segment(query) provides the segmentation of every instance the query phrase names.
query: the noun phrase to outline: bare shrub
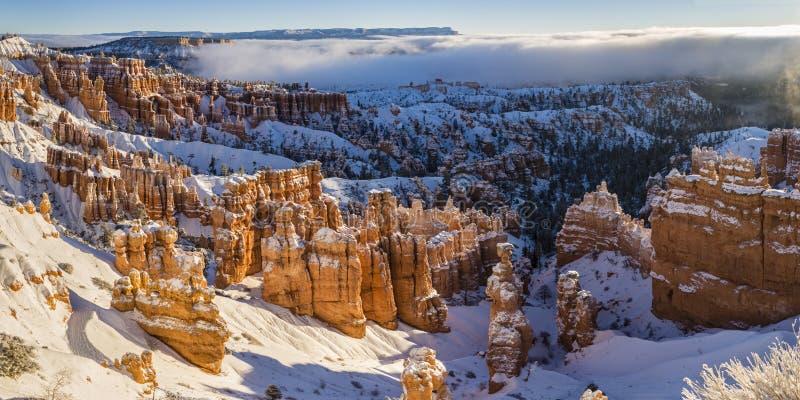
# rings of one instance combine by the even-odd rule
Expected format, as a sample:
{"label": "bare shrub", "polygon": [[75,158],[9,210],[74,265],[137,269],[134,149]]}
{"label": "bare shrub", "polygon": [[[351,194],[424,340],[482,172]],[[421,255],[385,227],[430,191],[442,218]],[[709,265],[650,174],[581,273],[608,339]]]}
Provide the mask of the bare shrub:
{"label": "bare shrub", "polygon": [[[744,362],[734,358],[714,368],[704,364],[699,381],[683,378],[688,387],[682,390],[683,400],[741,400],[760,399],[783,400],[800,399],[800,344],[791,345],[784,341],[778,341],[771,345],[768,353],[763,356],[753,352]],[[800,342],[800,332],[797,327],[797,320],[793,326],[796,339]]]}
{"label": "bare shrub", "polygon": [[38,370],[39,366],[34,359],[35,355],[33,346],[25,345],[22,339],[18,337],[0,333],[0,376],[9,377],[15,379],[24,374]]}

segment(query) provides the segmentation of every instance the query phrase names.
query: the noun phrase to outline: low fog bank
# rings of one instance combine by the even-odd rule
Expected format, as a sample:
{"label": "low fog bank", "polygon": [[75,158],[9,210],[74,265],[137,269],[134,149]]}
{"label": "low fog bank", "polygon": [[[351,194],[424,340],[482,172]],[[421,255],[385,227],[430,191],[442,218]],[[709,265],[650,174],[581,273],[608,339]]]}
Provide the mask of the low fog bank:
{"label": "low fog bank", "polygon": [[282,82],[308,82],[319,88],[395,85],[434,79],[478,81],[484,84],[513,87],[533,84],[549,85],[673,79],[686,77],[725,78],[750,78],[783,73],[794,66],[800,54],[800,25],[752,28],[656,28],[641,30],[514,36],[467,35],[448,37],[414,37],[361,40],[334,39],[299,41],[243,40],[230,45],[209,45],[198,48],[195,62],[189,67],[195,74],[246,80],[272,80]]}

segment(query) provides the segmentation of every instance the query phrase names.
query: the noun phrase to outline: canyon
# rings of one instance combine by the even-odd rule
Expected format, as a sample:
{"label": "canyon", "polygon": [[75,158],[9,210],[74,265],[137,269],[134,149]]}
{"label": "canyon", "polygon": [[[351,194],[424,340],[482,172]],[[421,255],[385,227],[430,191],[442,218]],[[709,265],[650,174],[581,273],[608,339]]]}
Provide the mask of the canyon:
{"label": "canyon", "polygon": [[[800,312],[800,299],[794,291],[794,267],[798,257],[794,219],[797,208],[796,188],[790,185],[797,180],[794,164],[793,138],[797,131],[775,130],[769,133],[767,146],[761,149],[760,172],[753,160],[729,154],[721,157],[711,148],[693,148],[691,160],[691,173],[684,175],[675,170],[666,177],[667,189],[659,189],[651,199],[650,228],[621,212],[615,196],[608,193],[604,183],[596,191],[585,195],[582,203],[570,207],[557,240],[559,266],[593,252],[617,251],[626,256],[634,266],[653,278],[653,311],[657,316],[694,325],[735,328],[774,323]],[[787,189],[773,189],[770,182],[779,186],[786,185]]]}
{"label": "canyon", "polygon": [[[670,145],[665,125],[701,130],[699,121],[714,121],[718,112],[685,82],[506,89],[444,79],[408,86],[323,92],[297,83],[247,82],[193,76],[141,59],[59,52],[11,39],[15,46],[0,44],[0,168],[9,172],[0,179],[0,266],[6,331],[34,345],[42,365],[39,374],[26,374],[21,384],[0,378],[0,397],[39,396],[61,369],[71,373],[69,390],[84,399],[111,390],[123,396],[245,398],[282,393],[288,398],[375,398],[403,394],[407,399],[492,398],[646,398],[671,395],[687,371],[647,371],[679,360],[690,369],[714,360],[709,342],[749,351],[775,338],[772,332],[707,331],[707,342],[680,328],[721,327],[738,329],[780,321],[797,313],[793,291],[796,130],[770,132],[758,164],[698,147],[689,158],[676,154],[668,165],[693,170],[653,176],[642,191],[638,177],[662,159],[653,155]],[[642,156],[629,167],[631,179],[607,179],[600,166],[620,167],[607,158],[627,152]],[[641,208],[634,195],[646,198],[650,208],[636,219],[622,211]],[[168,40],[147,39],[170,46],[199,45],[199,39]],[[629,358],[639,353],[660,360],[651,366]],[[584,193],[589,183],[601,182],[594,192]],[[569,207],[574,192],[584,195]],[[613,372],[602,367],[616,359]]]}

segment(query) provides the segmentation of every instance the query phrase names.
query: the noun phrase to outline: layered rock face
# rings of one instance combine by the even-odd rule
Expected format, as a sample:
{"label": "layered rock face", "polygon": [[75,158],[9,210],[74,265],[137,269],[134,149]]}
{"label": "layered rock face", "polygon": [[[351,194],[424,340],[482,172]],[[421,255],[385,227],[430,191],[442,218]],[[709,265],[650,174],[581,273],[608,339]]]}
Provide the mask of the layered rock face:
{"label": "layered rock face", "polygon": [[568,351],[573,351],[591,345],[594,339],[597,327],[596,320],[598,309],[597,303],[589,291],[581,290],[579,275],[576,271],[570,271],[559,275],[557,285],[557,325],[559,332],[559,343]]}
{"label": "layered rock face", "polygon": [[[153,225],[141,228],[135,225],[129,230],[115,232],[115,246],[118,259],[123,254],[127,256],[129,274],[116,282],[111,305],[119,311],[134,311],[133,319],[147,332],[159,338],[179,353],[188,361],[209,372],[218,373],[225,353],[225,343],[230,335],[226,324],[213,301],[215,291],[207,287],[203,273],[203,259],[200,253],[184,252],[173,247],[178,234],[169,226]],[[139,249],[140,243],[144,241],[144,252]]]}
{"label": "layered rock face", "polygon": [[[100,154],[111,151],[106,136],[89,132],[85,125],[77,125],[71,122],[69,113],[62,110],[57,121],[53,123],[52,130],[53,134],[52,139],[56,144],[71,145],[77,149],[89,154],[96,153]],[[119,161],[114,157],[110,158],[111,163],[110,168],[119,168]]]}
{"label": "layered rock face", "polygon": [[361,295],[361,266],[355,238],[351,235],[337,232],[327,227],[321,227],[312,235],[312,239],[306,246],[296,233],[292,221],[292,208],[284,207],[276,212],[276,234],[262,242],[262,254],[264,258],[264,277],[263,296],[265,300],[289,308],[295,313],[313,315],[330,324],[349,336],[360,338],[366,335],[366,319],[362,308]]}
{"label": "layered rock face", "polygon": [[85,126],[77,126],[69,121],[69,116],[62,112],[58,121],[53,124],[53,141],[63,147],[48,147],[45,170],[53,181],[64,187],[70,186],[84,204],[84,221],[88,223],[103,221],[118,221],[126,215],[134,217],[147,217],[174,223],[175,214],[181,212],[190,217],[198,217],[202,210],[196,190],[187,188],[182,180],[192,174],[187,166],[178,164],[172,160],[165,160],[156,154],[151,156],[145,152],[124,153],[109,145],[106,136],[89,132]]}
{"label": "layered rock face", "polygon": [[657,255],[653,268],[653,310],[656,315],[689,323],[732,328],[773,323],[800,312],[800,297],[794,288],[797,281],[793,273],[800,253],[794,245],[797,241],[793,215],[799,203],[790,192],[770,189],[767,181],[781,177],[772,173],[783,170],[783,164],[773,165],[780,157],[768,149],[768,157],[762,159],[762,170],[767,174],[758,178],[752,161],[731,155],[705,160],[702,167],[691,175],[671,174],[668,178],[670,188],[655,203],[651,217],[653,245]]}
{"label": "layered rock face", "polygon": [[497,250],[500,260],[493,270],[493,275],[487,280],[486,296],[492,300],[490,317],[488,349],[486,355],[486,361],[490,376],[489,393],[495,393],[505,385],[505,378],[519,376],[521,370],[527,363],[527,356],[533,341],[533,331],[527,319],[521,309],[523,301],[523,292],[522,283],[514,273],[511,261],[513,246],[509,243],[502,243],[497,246]]}
{"label": "layered rock face", "polygon": [[653,262],[654,254],[650,239],[650,230],[643,227],[643,221],[634,219],[621,211],[616,194],[608,193],[605,181],[597,186],[596,192],[586,193],[581,203],[568,207],[563,226],[556,239],[557,255],[557,265],[562,266],[595,251],[619,251],[625,255],[645,272],[649,272]]}
{"label": "layered rock face", "polygon": [[790,130],[784,129],[776,129],[771,131],[768,137],[767,146],[761,148],[761,157],[760,162],[762,170],[761,176],[767,178],[769,184],[774,186],[785,180],[788,185],[792,185],[798,182],[798,173],[800,173],[800,133],[795,129]]}
{"label": "layered rock face", "polygon": [[295,228],[292,222],[293,212],[290,207],[282,207],[275,215],[276,230],[274,235],[268,239],[262,241],[262,255],[264,259],[263,272],[264,276],[263,295],[264,300],[286,307],[296,314],[313,314],[313,308],[312,301],[313,295],[310,275],[303,257],[305,250],[305,244],[296,233]]}
{"label": "layered rock face", "polygon": [[424,237],[396,232],[390,236],[382,238],[382,247],[386,249],[389,257],[392,281],[399,319],[417,328],[428,331],[450,331],[444,324],[447,318],[447,307],[432,286],[430,270],[428,269],[427,246]]}
{"label": "layered rock face", "polygon": [[245,131],[245,120],[249,119],[252,127],[265,120],[278,120],[289,123],[307,123],[313,114],[328,116],[336,115],[337,120],[346,122],[349,109],[345,95],[337,93],[318,93],[312,90],[304,90],[298,86],[287,89],[273,85],[246,83],[241,90],[228,90],[228,86],[215,80],[209,81],[180,74],[158,74],[146,67],[143,59],[77,56],[58,54],[52,60],[49,56],[35,57],[34,61],[42,72],[48,92],[61,103],[66,104],[67,96],[78,97],[90,116],[102,123],[109,123],[106,95],[115,101],[126,114],[135,120],[156,128],[157,137],[172,138],[171,129],[178,127],[180,121],[189,126],[196,116],[203,115],[207,121],[220,124],[221,129],[235,134],[244,140],[248,140]]}
{"label": "layered rock face", "polygon": [[[16,107],[21,105],[23,111],[30,115],[33,111],[38,109],[41,98],[41,91],[40,87],[41,81],[40,77],[14,71],[4,71],[0,66],[0,121],[12,122],[17,120],[17,114]],[[18,104],[15,98],[14,93],[15,88],[17,90],[23,90],[23,96],[24,102]]]}
{"label": "layered rock face", "polygon": [[411,349],[408,359],[404,361],[404,369],[401,375],[401,381],[403,388],[403,395],[400,399],[407,400],[447,400],[451,399],[450,393],[445,381],[447,377],[447,371],[443,364],[436,359],[436,351],[430,348],[424,347]]}
{"label": "layered rock face", "polygon": [[214,230],[214,243],[217,265],[216,286],[223,287],[231,283],[239,282],[246,276],[261,271],[263,262],[261,241],[271,237],[276,231],[276,212],[285,205],[291,209],[294,228],[302,240],[312,240],[312,226],[330,228],[336,230],[342,226],[342,218],[336,202],[331,196],[322,194],[320,166],[319,162],[307,162],[294,169],[260,171],[251,177],[237,177],[226,182],[226,189],[215,202],[216,206],[210,211],[208,218]]}
{"label": "layered rock face", "polygon": [[[487,266],[497,258],[486,249],[505,239],[500,218],[473,211],[462,213],[450,202],[442,209],[425,209],[418,200],[409,208],[400,206],[389,191],[371,193],[364,215],[349,217],[348,225],[344,223],[335,198],[322,193],[320,162],[310,162],[289,170],[264,170],[250,176],[238,176],[229,180],[224,191],[210,208],[200,204],[195,190],[186,188],[182,181],[191,174],[187,167],[142,152],[124,153],[109,144],[105,136],[89,132],[85,127],[73,124],[65,113],[53,126],[53,140],[59,145],[49,148],[46,169],[53,181],[63,186],[70,186],[84,203],[84,221],[90,223],[131,218],[158,220],[173,226],[179,213],[211,226],[216,263],[216,283],[219,288],[243,280],[245,276],[264,271],[265,282],[264,298],[300,314],[314,315],[352,336],[363,337],[366,318],[372,319],[385,328],[395,329],[399,318],[420,329],[446,332],[446,307],[439,294],[449,297],[462,290],[476,290],[482,281]],[[150,250],[156,241],[150,230],[135,226],[115,237],[116,265],[121,272],[150,271]],[[329,243],[332,238],[343,245]]]}
{"label": "layered rock face", "polygon": [[110,123],[110,113],[108,110],[108,104],[106,98],[106,94],[104,90],[104,82],[102,77],[97,77],[93,83],[86,75],[82,74],[81,79],[80,89],[78,97],[80,101],[84,106],[87,112],[95,121],[106,124]]}
{"label": "layered rock face", "polygon": [[366,333],[366,318],[362,309],[361,292],[361,284],[362,271],[355,238],[349,234],[335,232],[329,228],[321,228],[312,237],[312,247],[308,256],[307,265],[312,284],[312,301],[314,315],[352,337],[364,337]]}
{"label": "layered rock face", "polygon": [[391,269],[388,254],[381,246],[381,238],[392,233],[397,227],[397,218],[396,213],[397,205],[396,198],[388,191],[373,191],[368,194],[368,203],[365,209],[363,221],[352,221],[351,225],[357,225],[361,228],[357,233],[359,257],[362,267],[361,296],[365,316],[387,329],[397,329],[397,304],[395,300]]}
{"label": "layered rock face", "polygon": [[667,176],[668,190],[656,190],[652,193],[650,222],[653,229],[648,230],[638,221],[621,214],[615,198],[601,186],[596,193],[587,193],[582,204],[570,207],[557,240],[558,264],[563,265],[593,250],[616,250],[637,261],[645,272],[650,265],[653,288],[653,311],[657,316],[687,323],[718,327],[735,328],[773,323],[800,313],[800,295],[795,289],[794,267],[800,259],[799,239],[793,226],[800,201],[788,190],[772,190],[768,182],[782,182],[797,174],[793,160],[800,158],[794,155],[793,132],[775,130],[770,135],[767,148],[762,149],[760,176],[751,160],[730,155],[722,157],[710,148],[695,148],[692,152],[692,174],[684,175],[674,171]]}
{"label": "layered rock face", "polygon": [[106,124],[110,122],[110,116],[104,88],[106,84],[102,78],[91,79],[87,75],[83,65],[88,61],[88,57],[58,54],[53,61],[49,56],[34,57],[34,61],[39,68],[43,75],[48,93],[55,98],[62,104],[66,104],[67,96],[77,97],[86,110],[88,115],[98,122]]}

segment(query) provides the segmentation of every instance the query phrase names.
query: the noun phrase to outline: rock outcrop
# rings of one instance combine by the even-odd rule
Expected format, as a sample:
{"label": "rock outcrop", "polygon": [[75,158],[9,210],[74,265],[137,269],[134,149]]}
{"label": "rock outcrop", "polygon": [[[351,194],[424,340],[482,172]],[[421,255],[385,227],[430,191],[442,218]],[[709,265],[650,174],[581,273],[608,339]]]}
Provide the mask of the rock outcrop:
{"label": "rock outcrop", "polygon": [[264,258],[264,275],[263,296],[265,300],[288,308],[295,313],[313,315],[330,324],[349,336],[360,338],[366,335],[366,323],[361,300],[361,266],[355,238],[351,235],[337,232],[329,228],[322,227],[315,232],[307,247],[296,233],[292,221],[293,211],[288,207],[283,207],[276,212],[276,234],[262,242],[262,254]]}
{"label": "rock outcrop", "polygon": [[145,217],[174,223],[175,214],[182,212],[189,216],[196,216],[200,205],[196,190],[187,188],[182,180],[192,174],[187,165],[178,165],[174,160],[165,160],[156,154],[152,156],[145,152],[123,153],[109,145],[105,136],[88,132],[85,127],[77,127],[69,121],[66,115],[62,114],[58,122],[53,124],[53,141],[63,146],[52,146],[48,148],[45,169],[52,181],[63,187],[69,186],[84,204],[82,217],[87,224],[102,221],[118,221],[126,215],[136,218]]}
{"label": "rock outcrop", "polygon": [[447,377],[447,371],[445,367],[440,361],[436,359],[436,351],[430,348],[424,347],[411,349],[408,357],[403,363],[404,369],[401,375],[401,381],[403,388],[403,395],[400,399],[407,400],[450,400],[451,396],[445,381]]}
{"label": "rock outcrop", "polygon": [[131,376],[134,381],[140,384],[147,384],[149,388],[144,391],[145,395],[151,393],[158,385],[156,378],[156,372],[152,362],[152,352],[145,350],[139,355],[129,352],[123,355],[121,359],[114,359],[114,367],[119,370],[125,369]]}
{"label": "rock outcrop", "polygon": [[488,349],[485,357],[490,376],[489,387],[489,393],[495,393],[503,387],[507,378],[519,376],[521,370],[527,363],[528,352],[531,347],[533,339],[533,331],[526,317],[521,309],[523,301],[523,290],[521,280],[514,274],[511,259],[513,247],[510,243],[502,243],[497,245],[497,250],[500,260],[493,270],[493,275],[487,280],[486,296],[492,301],[490,316]]}
{"label": "rock outcrop", "polygon": [[581,396],[579,400],[608,400],[608,397],[604,395],[602,391],[598,390],[586,389],[586,390]]}
{"label": "rock outcrop", "polygon": [[767,181],[781,178],[776,173],[784,168],[782,163],[775,164],[780,155],[771,153],[768,146],[768,157],[762,159],[762,176],[757,176],[752,160],[729,155],[705,160],[701,168],[689,176],[673,172],[668,176],[669,190],[656,200],[651,218],[653,245],[657,255],[653,268],[653,311],[657,316],[694,324],[732,328],[773,323],[800,312],[800,297],[793,288],[797,281],[794,271],[800,253],[795,245],[797,241],[793,217],[800,203],[792,192],[771,189]]}
{"label": "rock outcrop", "polygon": [[207,287],[203,273],[203,259],[201,254],[181,251],[173,247],[178,235],[170,226],[150,225],[142,229],[132,228],[128,232],[118,231],[115,235],[115,244],[136,238],[137,247],[143,234],[145,241],[145,252],[136,251],[133,258],[124,246],[116,246],[117,254],[128,253],[128,274],[115,283],[111,305],[119,311],[133,311],[133,318],[146,332],[159,338],[190,362],[209,372],[218,373],[225,353],[225,343],[230,335],[226,324],[213,301],[215,291]]}
{"label": "rock outcrop", "polygon": [[430,270],[428,269],[427,246],[424,237],[396,232],[390,236],[382,238],[382,247],[386,249],[390,262],[392,282],[399,318],[410,325],[420,329],[433,332],[440,331],[448,332],[449,328],[444,325],[447,318],[447,308],[437,292],[432,286]]}
{"label": "rock outcrop", "polygon": [[16,103],[12,86],[6,82],[0,82],[0,121],[13,122],[17,120]]}
{"label": "rock outcrop", "polygon": [[313,299],[311,280],[304,258],[305,244],[296,233],[295,228],[292,222],[293,212],[290,207],[283,207],[276,212],[275,218],[276,230],[274,235],[268,239],[262,241],[262,255],[264,259],[263,273],[264,277],[263,292],[263,300],[288,308],[296,314],[313,315]]}
{"label": "rock outcrop", "polygon": [[653,311],[657,316],[690,324],[729,328],[740,328],[777,322],[800,312],[800,295],[793,289],[798,280],[793,272],[800,259],[799,240],[793,227],[800,205],[795,189],[782,190],[770,188],[770,183],[790,182],[797,173],[800,156],[793,151],[796,131],[777,130],[770,133],[767,147],[763,149],[758,172],[752,160],[731,155],[720,156],[711,148],[695,148],[692,152],[692,174],[684,175],[674,170],[666,178],[668,190],[657,189],[650,193],[652,212],[649,219],[653,229],[645,229],[640,222],[621,213],[615,196],[607,193],[602,184],[595,193],[587,193],[582,203],[569,208],[557,240],[558,264],[563,265],[587,253],[597,250],[618,251],[627,256],[645,272],[649,269],[653,287]]}
{"label": "rock outcrop", "polygon": [[576,271],[570,271],[559,275],[557,285],[557,325],[559,333],[558,341],[568,352],[592,345],[597,327],[596,320],[598,309],[597,303],[589,291],[581,290],[579,275]]}
{"label": "rock outcrop", "polygon": [[110,113],[108,110],[108,106],[104,89],[104,82],[102,77],[97,77],[93,83],[85,74],[82,74],[79,92],[78,96],[86,111],[94,120],[100,123],[107,124],[110,122]]}
{"label": "rock outcrop", "polygon": [[307,266],[312,285],[312,295],[313,312],[316,317],[330,324],[350,336],[360,338],[366,335],[366,319],[363,311],[361,299],[361,285],[362,271],[355,238],[349,234],[335,232],[329,228],[320,228],[312,237],[312,244],[307,257]]}
{"label": "rock outcrop", "polygon": [[562,266],[595,251],[619,251],[626,256],[645,273],[649,273],[654,258],[654,254],[650,238],[650,230],[644,227],[643,221],[631,218],[628,214],[623,213],[619,205],[617,195],[608,192],[605,182],[601,182],[595,192],[585,194],[581,203],[570,206],[566,213],[563,225],[556,238],[557,256],[557,265]]}
{"label": "rock outcrop", "polygon": [[39,207],[39,211],[42,216],[46,222],[51,222],[51,214],[52,206],[47,193],[42,193],[40,202]]}
{"label": "rock outcrop", "polygon": [[72,310],[69,297],[69,291],[61,269],[56,265],[43,265],[31,259],[29,255],[19,251],[13,246],[0,243],[0,285],[14,292],[28,291],[31,297],[38,299],[51,310],[56,310],[58,302],[63,303],[69,313]]}
{"label": "rock outcrop", "polygon": [[[217,287],[241,281],[246,276],[263,270],[264,284],[262,295],[265,300],[289,308],[293,313],[318,316],[349,335],[362,337],[364,319],[371,319],[390,330],[396,328],[398,318],[420,329],[445,332],[446,308],[434,283],[449,297],[461,290],[475,290],[479,286],[486,262],[497,257],[483,257],[482,248],[505,238],[499,220],[474,211],[462,213],[449,202],[443,209],[425,209],[418,200],[409,208],[399,206],[390,191],[371,191],[363,216],[350,215],[346,225],[334,198],[321,192],[320,162],[310,162],[290,170],[264,170],[253,175],[231,178],[208,215],[208,222],[213,226]],[[320,262],[338,266],[321,272],[315,270]],[[345,246],[326,243],[334,238]]]}
{"label": "rock outcrop", "polygon": [[[798,173],[800,173],[800,132],[795,129],[790,130],[786,129],[775,129],[769,133],[767,146],[761,148],[761,157],[760,161],[762,172],[761,176],[766,177],[769,184],[774,186],[784,181],[790,186],[798,182]],[[692,173],[697,173],[694,168]],[[693,167],[695,163],[693,156]]]}

